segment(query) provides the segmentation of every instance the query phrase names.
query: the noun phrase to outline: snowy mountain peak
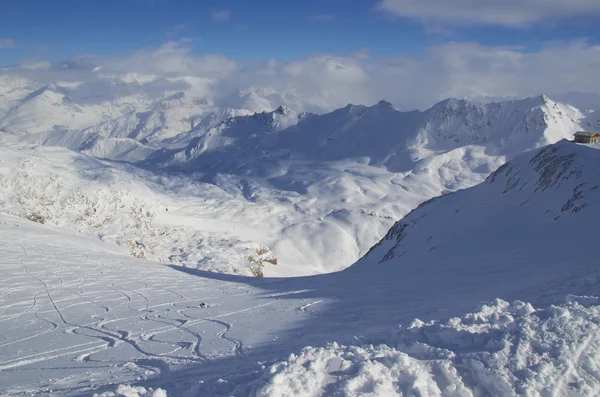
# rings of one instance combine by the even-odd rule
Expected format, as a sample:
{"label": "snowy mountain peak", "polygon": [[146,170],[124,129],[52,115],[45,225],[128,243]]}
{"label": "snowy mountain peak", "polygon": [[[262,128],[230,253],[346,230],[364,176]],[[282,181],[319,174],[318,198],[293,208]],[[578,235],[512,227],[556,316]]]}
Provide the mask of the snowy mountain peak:
{"label": "snowy mountain peak", "polygon": [[556,102],[543,93],[542,95],[523,98],[524,99],[515,99],[508,101],[508,103],[517,104],[523,107],[532,107],[530,108],[537,107],[542,108],[542,107],[554,104]]}
{"label": "snowy mountain peak", "polygon": [[508,154],[514,154],[533,149],[565,139],[570,139],[583,118],[583,114],[575,108],[552,101],[546,95],[502,102],[483,104],[455,99],[448,99],[437,104],[426,112],[426,126],[422,131],[420,139],[437,148],[447,148],[461,142],[491,146]]}
{"label": "snowy mountain peak", "polygon": [[393,105],[388,101],[381,99],[383,100],[380,100],[377,104],[377,105],[382,106],[386,106],[392,108],[393,108]]}
{"label": "snowy mountain peak", "polygon": [[464,99],[452,98],[447,98],[433,105],[431,109],[454,109],[464,107],[469,105],[478,107],[480,104],[476,102],[471,102]]}
{"label": "snowy mountain peak", "polygon": [[547,95],[543,94],[538,98],[545,104],[548,103],[552,101]]}
{"label": "snowy mountain peak", "polygon": [[285,115],[291,110],[285,106],[281,105],[273,112],[277,114]]}

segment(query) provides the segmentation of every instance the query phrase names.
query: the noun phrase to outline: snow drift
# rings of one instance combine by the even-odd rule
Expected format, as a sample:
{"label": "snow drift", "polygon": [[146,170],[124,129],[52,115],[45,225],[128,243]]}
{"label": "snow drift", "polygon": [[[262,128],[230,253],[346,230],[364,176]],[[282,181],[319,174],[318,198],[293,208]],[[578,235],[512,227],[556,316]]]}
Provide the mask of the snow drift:
{"label": "snow drift", "polygon": [[[596,320],[600,311],[597,298],[592,298],[593,306],[579,304],[576,297],[571,297],[571,302],[539,310],[521,301],[510,303],[500,300],[481,305],[478,311],[444,321],[423,322],[418,319],[397,331],[387,344],[373,345],[341,345],[333,343],[321,348],[306,347],[299,355],[291,354],[288,360],[273,365],[264,371],[262,378],[250,385],[239,388],[240,395],[289,397],[296,396],[409,396],[413,395],[471,397],[475,396],[558,395],[584,396],[595,395],[600,391],[598,380],[600,369],[596,359],[600,351],[600,328]],[[584,302],[591,300],[583,297]]]}

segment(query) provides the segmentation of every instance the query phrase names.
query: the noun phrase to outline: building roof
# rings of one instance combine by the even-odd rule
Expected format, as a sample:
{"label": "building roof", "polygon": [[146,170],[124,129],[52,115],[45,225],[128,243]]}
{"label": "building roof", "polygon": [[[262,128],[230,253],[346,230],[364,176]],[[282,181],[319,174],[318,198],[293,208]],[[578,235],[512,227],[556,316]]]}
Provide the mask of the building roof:
{"label": "building roof", "polygon": [[593,132],[579,131],[574,134],[576,136],[592,137],[600,135],[600,134]]}

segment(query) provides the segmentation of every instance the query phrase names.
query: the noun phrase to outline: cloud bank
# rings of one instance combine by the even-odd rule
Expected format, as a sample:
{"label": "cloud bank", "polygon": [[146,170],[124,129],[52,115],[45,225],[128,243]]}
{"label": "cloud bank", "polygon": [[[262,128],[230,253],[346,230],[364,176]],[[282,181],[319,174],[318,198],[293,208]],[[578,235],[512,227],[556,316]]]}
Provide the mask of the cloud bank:
{"label": "cloud bank", "polygon": [[351,103],[372,104],[382,99],[389,100],[400,109],[423,109],[450,96],[467,99],[521,97],[544,94],[552,95],[575,91],[600,94],[600,46],[581,41],[550,43],[534,53],[522,48],[484,46],[470,42],[456,42],[430,47],[422,57],[401,56],[381,57],[370,56],[367,49],[347,55],[320,54],[292,61],[267,60],[253,63],[240,63],[220,55],[195,55],[191,50],[189,41],[170,41],[159,47],[135,52],[125,56],[112,58],[91,56],[78,57],[59,65],[41,69],[17,67],[0,70],[0,75],[15,74],[45,83],[65,81],[79,81],[100,89],[107,79],[113,81],[111,87],[134,92],[151,89],[153,93],[192,90],[194,94],[210,100],[220,101],[235,92],[248,93],[259,92],[263,95],[271,95],[273,103],[282,102],[299,110],[328,111]]}
{"label": "cloud bank", "polygon": [[510,27],[526,27],[546,21],[552,21],[576,18],[600,17],[600,1],[596,0],[380,0],[376,8],[400,17],[410,18],[426,22],[438,22],[455,25],[496,25]]}

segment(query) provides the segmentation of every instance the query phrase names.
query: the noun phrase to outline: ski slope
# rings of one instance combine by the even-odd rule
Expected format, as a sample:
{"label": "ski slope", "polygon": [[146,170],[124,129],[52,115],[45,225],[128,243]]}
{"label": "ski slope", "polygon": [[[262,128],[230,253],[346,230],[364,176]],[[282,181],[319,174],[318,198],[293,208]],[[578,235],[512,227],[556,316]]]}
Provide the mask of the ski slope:
{"label": "ski slope", "polygon": [[[370,395],[379,396],[420,394],[462,396],[511,395],[592,395],[598,392],[600,342],[597,305],[600,294],[597,250],[592,235],[600,206],[597,184],[600,151],[568,142],[563,142],[518,157],[489,177],[486,183],[434,200],[414,211],[391,229],[387,237],[359,262],[343,272],[296,278],[266,279],[226,275],[160,264],[132,257],[125,249],[99,240],[6,215],[0,216],[1,294],[0,392],[10,395],[114,395],[120,392],[176,396],[267,396]],[[528,202],[535,207],[523,215]]]}

